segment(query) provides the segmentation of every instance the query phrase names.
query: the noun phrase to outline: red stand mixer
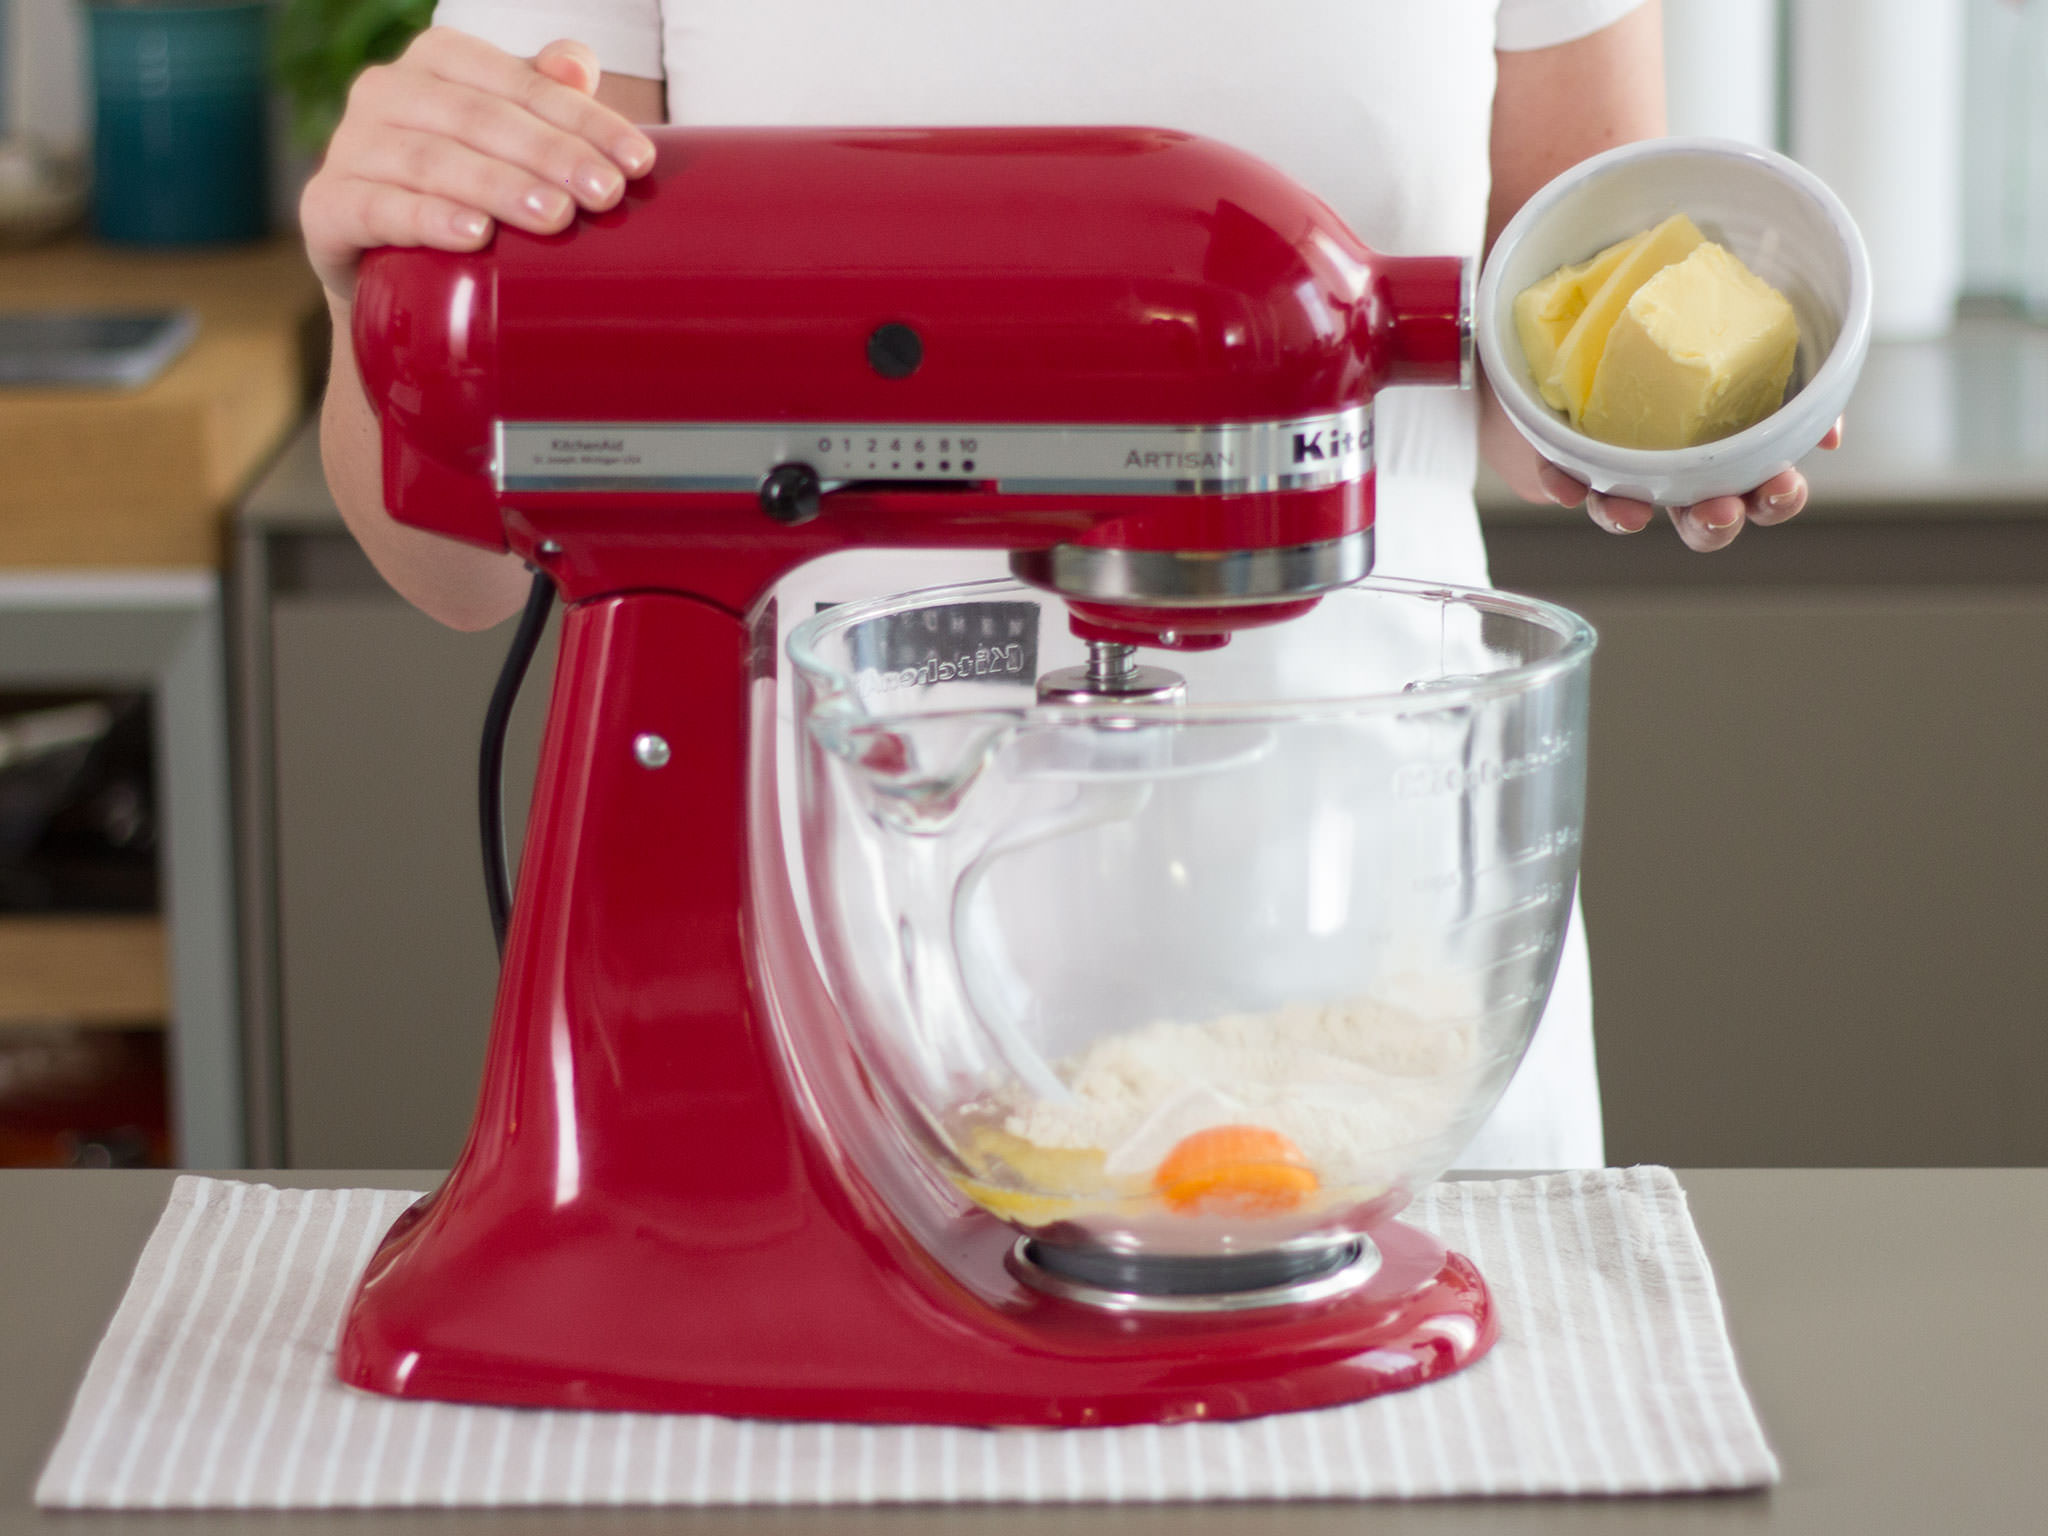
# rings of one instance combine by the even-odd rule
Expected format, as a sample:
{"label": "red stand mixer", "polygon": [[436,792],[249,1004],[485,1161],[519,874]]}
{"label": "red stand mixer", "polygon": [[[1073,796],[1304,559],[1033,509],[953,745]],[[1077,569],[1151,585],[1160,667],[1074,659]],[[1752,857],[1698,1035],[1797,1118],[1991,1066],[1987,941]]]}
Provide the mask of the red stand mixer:
{"label": "red stand mixer", "polygon": [[1106,1276],[1036,1273],[1015,1232],[933,1176],[888,1117],[806,942],[786,871],[770,751],[777,659],[759,617],[777,579],[815,557],[858,546],[1005,549],[1023,580],[1064,597],[1089,662],[1039,691],[1074,706],[1172,701],[1170,673],[1134,664],[1137,645],[1191,653],[1301,614],[1370,569],[1373,519],[1372,396],[1385,385],[1470,382],[1465,263],[1373,254],[1320,202],[1251,157],[1178,132],[1107,130],[657,130],[657,165],[615,208],[548,239],[506,231],[477,255],[383,250],[365,259],[355,308],[356,355],[382,426],[386,500],[399,521],[522,557],[553,580],[568,609],[476,1122],[456,1170],[387,1235],[350,1306],[338,1356],[343,1380],[382,1393],[460,1401],[843,1420],[1066,1426],[1236,1417],[1337,1403],[1430,1380],[1482,1355],[1498,1325],[1472,1265],[1398,1222],[1373,1227],[1377,1262],[1342,1282],[1270,1267],[1243,1292],[1132,1296]]}

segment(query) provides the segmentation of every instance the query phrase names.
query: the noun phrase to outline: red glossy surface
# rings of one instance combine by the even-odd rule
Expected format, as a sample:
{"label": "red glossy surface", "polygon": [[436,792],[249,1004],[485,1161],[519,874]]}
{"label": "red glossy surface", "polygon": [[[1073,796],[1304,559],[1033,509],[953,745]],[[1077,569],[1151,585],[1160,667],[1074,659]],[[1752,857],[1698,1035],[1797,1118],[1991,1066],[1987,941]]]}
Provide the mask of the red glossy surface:
{"label": "red glossy surface", "polygon": [[[492,468],[496,422],[943,421],[1214,424],[1278,420],[1365,405],[1383,382],[1457,380],[1456,262],[1374,256],[1317,201],[1259,163],[1212,143],[1148,130],[821,132],[658,130],[659,168],[616,210],[549,240],[503,232],[484,253],[373,252],[357,291],[355,347],[383,430],[387,501],[401,521],[542,561],[570,602],[477,1116],[451,1179],[396,1224],[353,1298],[338,1349],[341,1376],[373,1391],[453,1400],[870,1420],[1067,1425],[1228,1417],[1328,1404],[1416,1384],[1476,1359],[1496,1332],[1487,1291],[1468,1263],[1396,1224],[1380,1230],[1387,1263],[1369,1287],[1337,1301],[1228,1317],[1124,1319],[1037,1295],[1004,1269],[1011,1234],[921,1163],[877,1107],[800,932],[774,810],[772,630],[741,621],[786,570],[849,544],[1041,548],[1068,540],[1149,549],[1251,549],[1317,542],[1371,525],[1371,475],[1325,489],[1233,495],[1017,496],[993,487],[845,489],[797,528],[771,522],[748,492],[499,493]],[[1176,628],[1201,645],[1290,608],[1226,612],[1093,608],[1079,620],[1121,634]],[[866,364],[865,337],[886,319],[918,325],[927,360],[909,379],[884,379]],[[641,767],[632,744],[644,732],[671,744],[665,767]]]}
{"label": "red glossy surface", "polygon": [[1273,603],[1212,608],[1178,606],[1169,612],[1139,605],[1118,605],[1069,601],[1070,627],[1082,639],[1142,644],[1175,651],[1195,651],[1221,648],[1236,631],[1286,622],[1314,610],[1318,599],[1308,598]]}
{"label": "red glossy surface", "polygon": [[[456,1400],[857,1420],[1074,1425],[1232,1417],[1333,1403],[1431,1380],[1483,1354],[1497,1330],[1487,1290],[1470,1265],[1424,1235],[1391,1223],[1377,1232],[1387,1261],[1370,1286],[1340,1301],[1224,1317],[1126,1319],[1040,1296],[1010,1279],[1001,1262],[1013,1235],[919,1169],[873,1108],[778,885],[772,816],[747,816],[746,631],[736,620],[693,598],[640,593],[570,610],[478,1118],[450,1181],[401,1220],[379,1250],[350,1309],[338,1356],[343,1380],[381,1392]],[[686,747],[663,769],[641,768],[631,743],[648,730]]]}
{"label": "red glossy surface", "polygon": [[1384,311],[1391,318],[1385,336],[1386,360],[1383,384],[1459,384],[1469,361],[1467,266],[1457,258],[1375,258]]}
{"label": "red glossy surface", "polygon": [[[484,545],[505,546],[509,532],[490,472],[496,421],[1211,423],[1281,420],[1366,404],[1382,384],[1459,382],[1458,259],[1385,257],[1366,248],[1324,204],[1263,163],[1209,140],[1149,129],[888,130],[656,130],[657,166],[617,208],[548,238],[504,230],[479,254],[379,251],[365,258],[355,307],[356,353],[383,420],[387,502],[400,520]],[[1371,525],[1370,481],[1319,491],[1216,496],[1022,497],[972,492],[859,492],[827,497],[827,514],[797,530],[767,525],[746,493],[696,498],[686,543],[726,540],[750,547],[745,589],[716,594],[738,612],[760,595],[774,572],[851,543],[935,543],[1031,549],[1066,539],[1150,549],[1229,549],[1318,542]],[[564,546],[563,587],[572,599],[671,579],[647,563],[677,560],[674,505],[658,495],[524,495],[509,541],[524,553],[542,536]],[[887,321],[913,324],[924,340],[924,363],[908,378],[884,379],[867,364],[866,337]]]}

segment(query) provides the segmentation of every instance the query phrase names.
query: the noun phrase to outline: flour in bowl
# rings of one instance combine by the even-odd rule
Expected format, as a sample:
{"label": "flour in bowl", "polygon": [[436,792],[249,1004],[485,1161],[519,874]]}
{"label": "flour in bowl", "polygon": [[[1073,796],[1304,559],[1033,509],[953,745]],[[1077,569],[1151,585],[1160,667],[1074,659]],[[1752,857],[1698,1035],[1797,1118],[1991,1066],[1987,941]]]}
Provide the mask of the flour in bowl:
{"label": "flour in bowl", "polygon": [[1253,1123],[1290,1139],[1327,1183],[1379,1177],[1410,1163],[1410,1149],[1459,1130],[1484,1070],[1496,1061],[1469,1020],[1430,1017],[1369,998],[1323,1004],[1295,1003],[1270,1012],[1228,1015],[1197,1023],[1162,1021],[1096,1041],[1056,1069],[1073,1094],[1070,1102],[1051,1102],[1013,1084],[986,1106],[1006,1134],[1040,1149],[1101,1149],[1103,1174],[1118,1182],[1143,1179],[1186,1137],[1214,1126]]}

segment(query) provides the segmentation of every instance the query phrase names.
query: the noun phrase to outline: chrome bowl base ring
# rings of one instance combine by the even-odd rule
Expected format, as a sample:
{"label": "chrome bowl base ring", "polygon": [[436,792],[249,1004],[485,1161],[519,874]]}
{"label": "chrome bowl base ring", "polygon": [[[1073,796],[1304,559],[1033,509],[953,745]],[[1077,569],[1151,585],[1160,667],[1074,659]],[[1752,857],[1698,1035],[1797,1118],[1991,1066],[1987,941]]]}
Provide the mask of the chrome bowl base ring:
{"label": "chrome bowl base ring", "polygon": [[1022,1236],[1009,1251],[1005,1265],[1018,1280],[1045,1295],[1115,1312],[1184,1314],[1240,1311],[1326,1301],[1351,1293],[1371,1281],[1381,1268],[1381,1254],[1369,1237],[1358,1235],[1337,1242],[1284,1248],[1239,1255],[1195,1256],[1127,1254],[1101,1248],[1065,1248]]}

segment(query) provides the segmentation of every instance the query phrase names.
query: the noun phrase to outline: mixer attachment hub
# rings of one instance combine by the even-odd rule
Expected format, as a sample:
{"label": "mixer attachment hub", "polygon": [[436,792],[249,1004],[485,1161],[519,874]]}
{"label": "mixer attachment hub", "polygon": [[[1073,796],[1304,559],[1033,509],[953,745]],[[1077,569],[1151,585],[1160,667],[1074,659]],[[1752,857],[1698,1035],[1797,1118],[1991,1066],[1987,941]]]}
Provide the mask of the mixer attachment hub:
{"label": "mixer attachment hub", "polygon": [[1111,641],[1089,640],[1089,661],[1084,665],[1055,670],[1042,676],[1037,683],[1037,699],[1040,704],[1064,705],[1121,704],[1180,704],[1186,701],[1186,679],[1170,669],[1136,663],[1134,645]]}
{"label": "mixer attachment hub", "polygon": [[1068,1247],[1020,1237],[1009,1256],[1008,1267],[1020,1281],[1048,1295],[1112,1311],[1184,1313],[1236,1311],[1328,1300],[1350,1293],[1370,1281],[1381,1267],[1382,1255],[1370,1239],[1360,1234],[1340,1241],[1286,1246],[1251,1253],[1193,1256],[1127,1253],[1100,1247]]}

